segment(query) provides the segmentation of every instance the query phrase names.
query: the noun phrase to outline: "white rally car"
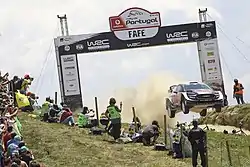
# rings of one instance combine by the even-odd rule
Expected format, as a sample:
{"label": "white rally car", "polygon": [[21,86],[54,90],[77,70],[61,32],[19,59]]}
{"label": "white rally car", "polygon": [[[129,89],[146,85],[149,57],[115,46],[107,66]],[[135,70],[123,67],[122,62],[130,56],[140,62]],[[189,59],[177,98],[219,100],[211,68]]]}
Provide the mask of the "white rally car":
{"label": "white rally car", "polygon": [[176,113],[182,111],[183,111],[184,114],[188,114],[191,108],[195,112],[199,111],[201,116],[206,116],[208,107],[209,108],[215,108],[216,112],[221,112],[221,110],[224,104],[224,98],[222,92],[218,91],[214,91],[212,88],[207,85],[203,83],[195,82],[188,82],[190,83],[174,85],[170,86],[169,91],[169,96],[166,100],[166,109],[170,118],[174,118]]}

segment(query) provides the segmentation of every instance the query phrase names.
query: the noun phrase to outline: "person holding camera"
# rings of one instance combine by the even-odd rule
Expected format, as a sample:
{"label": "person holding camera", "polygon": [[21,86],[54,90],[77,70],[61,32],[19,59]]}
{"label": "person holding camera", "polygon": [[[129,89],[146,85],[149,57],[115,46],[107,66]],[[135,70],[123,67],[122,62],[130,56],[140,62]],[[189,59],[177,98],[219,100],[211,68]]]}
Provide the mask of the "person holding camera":
{"label": "person holding camera", "polygon": [[154,145],[159,136],[160,132],[159,131],[159,127],[160,129],[158,121],[154,120],[153,122],[152,120],[152,124],[147,126],[143,129],[142,136],[142,141],[144,146],[150,146]]}

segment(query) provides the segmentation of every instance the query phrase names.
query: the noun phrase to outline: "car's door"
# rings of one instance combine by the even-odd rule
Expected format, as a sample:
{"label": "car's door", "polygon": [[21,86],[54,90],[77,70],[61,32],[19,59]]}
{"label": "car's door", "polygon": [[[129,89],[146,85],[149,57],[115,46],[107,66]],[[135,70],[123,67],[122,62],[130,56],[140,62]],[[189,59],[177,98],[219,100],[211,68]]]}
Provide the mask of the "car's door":
{"label": "car's door", "polygon": [[177,86],[171,86],[170,90],[171,88],[171,92],[170,97],[173,104],[175,105],[176,101],[177,89],[176,91]]}
{"label": "car's door", "polygon": [[176,97],[176,105],[180,106],[181,102],[181,99],[182,93],[184,90],[183,86],[182,85],[178,85],[177,89],[177,93],[175,99]]}

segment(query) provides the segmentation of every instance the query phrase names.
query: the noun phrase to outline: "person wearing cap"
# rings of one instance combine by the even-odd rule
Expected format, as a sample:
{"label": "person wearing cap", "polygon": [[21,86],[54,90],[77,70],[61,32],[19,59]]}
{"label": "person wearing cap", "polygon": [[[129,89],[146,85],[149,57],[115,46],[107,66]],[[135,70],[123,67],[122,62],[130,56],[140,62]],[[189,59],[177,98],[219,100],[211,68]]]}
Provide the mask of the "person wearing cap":
{"label": "person wearing cap", "polygon": [[109,102],[109,106],[108,106],[106,111],[105,113],[108,117],[110,121],[111,122],[109,128],[107,129],[111,131],[108,131],[108,134],[112,136],[114,139],[115,140],[119,139],[120,138],[121,130],[121,111],[116,104],[116,99],[112,97],[113,98],[110,98]]}
{"label": "person wearing cap", "polygon": [[28,164],[30,164],[30,163],[34,158],[33,154],[32,153],[26,146],[22,146],[19,151],[20,155],[20,159]]}
{"label": "person wearing cap", "polygon": [[29,84],[30,86],[33,80],[34,79],[29,76],[31,75],[26,74],[26,76],[25,74],[22,82],[20,91],[24,91],[26,93],[29,87]]}
{"label": "person wearing cap", "polygon": [[243,104],[245,103],[243,97],[243,92],[244,88],[242,84],[238,82],[238,79],[234,79],[234,83],[235,83],[233,87],[233,98],[236,98],[237,104]]}
{"label": "person wearing cap", "polygon": [[13,138],[7,142],[7,146],[11,145],[9,144],[14,144],[18,146],[21,141],[22,141],[20,136],[19,135],[15,135],[14,138],[12,135]]}
{"label": "person wearing cap", "polygon": [[19,148],[18,145],[17,145],[14,143],[10,143],[7,148],[7,156],[11,156],[13,153],[17,152],[18,153],[19,153],[18,150],[19,152]]}
{"label": "person wearing cap", "polygon": [[154,120],[153,122],[152,120],[152,124],[145,127],[145,129],[143,129],[142,136],[142,141],[144,146],[149,146],[154,145],[159,136],[159,125],[158,121]]}
{"label": "person wearing cap", "polygon": [[188,140],[190,141],[192,148],[192,163],[193,167],[197,167],[198,163],[197,164],[198,153],[200,154],[201,160],[201,166],[203,167],[207,167],[206,163],[207,165],[205,154],[206,153],[205,142],[206,133],[202,128],[198,127],[198,122],[197,120],[193,120],[193,127],[189,132],[188,136]]}

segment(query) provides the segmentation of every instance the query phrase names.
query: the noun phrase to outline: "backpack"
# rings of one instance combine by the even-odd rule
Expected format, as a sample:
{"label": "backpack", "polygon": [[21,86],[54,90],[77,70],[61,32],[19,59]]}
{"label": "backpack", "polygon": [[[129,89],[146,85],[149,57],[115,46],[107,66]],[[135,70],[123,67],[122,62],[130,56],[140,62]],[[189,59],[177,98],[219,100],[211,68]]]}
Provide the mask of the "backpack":
{"label": "backpack", "polygon": [[19,79],[14,83],[15,85],[15,89],[20,90],[22,86],[23,80],[25,79],[22,78],[20,79]]}

